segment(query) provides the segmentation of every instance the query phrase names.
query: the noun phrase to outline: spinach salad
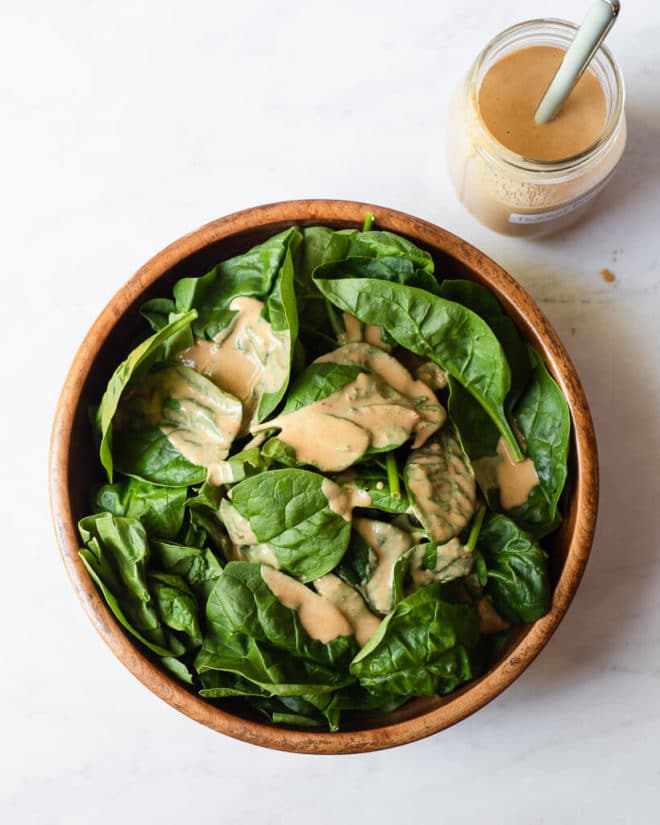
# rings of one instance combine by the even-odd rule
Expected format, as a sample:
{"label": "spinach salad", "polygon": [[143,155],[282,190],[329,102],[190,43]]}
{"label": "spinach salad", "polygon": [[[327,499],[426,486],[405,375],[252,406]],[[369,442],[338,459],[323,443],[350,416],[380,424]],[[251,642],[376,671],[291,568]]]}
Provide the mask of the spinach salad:
{"label": "spinach salad", "polygon": [[239,697],[277,724],[338,729],[343,712],[389,712],[415,696],[446,694],[489,669],[516,624],[532,622],[549,611],[552,593],[541,539],[560,524],[559,499],[566,479],[570,424],[567,403],[537,352],[525,345],[490,290],[474,282],[436,279],[432,257],[399,235],[371,229],[371,214],[361,231],[292,227],[199,276],[177,281],[171,298],[151,299],[140,311],[152,331],[117,367],[93,416],[104,482],[92,491],[92,514],[80,520],[81,558],[117,620],[166,670],[211,701]]}

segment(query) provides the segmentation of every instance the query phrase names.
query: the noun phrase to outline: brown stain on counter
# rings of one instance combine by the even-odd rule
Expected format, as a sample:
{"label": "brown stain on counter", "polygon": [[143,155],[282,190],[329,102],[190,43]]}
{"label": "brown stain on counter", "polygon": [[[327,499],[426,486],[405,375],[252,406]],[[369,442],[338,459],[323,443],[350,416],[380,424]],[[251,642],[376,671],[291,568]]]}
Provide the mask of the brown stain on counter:
{"label": "brown stain on counter", "polygon": [[604,268],[600,271],[600,275],[603,281],[607,283],[612,283],[616,281],[616,275],[608,268]]}

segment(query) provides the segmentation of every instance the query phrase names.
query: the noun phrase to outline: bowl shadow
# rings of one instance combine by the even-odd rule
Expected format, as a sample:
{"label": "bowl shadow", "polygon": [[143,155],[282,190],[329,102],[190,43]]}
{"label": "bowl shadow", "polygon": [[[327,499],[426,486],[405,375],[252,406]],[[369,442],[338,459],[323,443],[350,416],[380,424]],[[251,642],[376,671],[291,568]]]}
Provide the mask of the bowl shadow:
{"label": "bowl shadow", "polygon": [[613,325],[612,299],[599,300],[598,293],[586,293],[584,273],[564,276],[558,281],[566,286],[556,292],[572,295],[574,301],[538,296],[537,301],[549,314],[564,341],[570,344],[578,301],[586,305],[577,311],[589,316],[589,334],[582,352],[574,345],[571,353],[586,389],[598,439],[601,484],[598,524],[590,560],[576,598],[550,644],[516,686],[516,700],[537,701],[541,696],[590,680],[608,672],[637,672],[637,668],[627,664],[631,640],[648,632],[642,623],[654,579],[648,574],[655,560],[660,539],[660,522],[656,514],[659,486],[657,471],[660,454],[657,409],[651,398],[644,361],[652,356],[642,348],[632,326],[621,323],[627,315],[619,312]]}

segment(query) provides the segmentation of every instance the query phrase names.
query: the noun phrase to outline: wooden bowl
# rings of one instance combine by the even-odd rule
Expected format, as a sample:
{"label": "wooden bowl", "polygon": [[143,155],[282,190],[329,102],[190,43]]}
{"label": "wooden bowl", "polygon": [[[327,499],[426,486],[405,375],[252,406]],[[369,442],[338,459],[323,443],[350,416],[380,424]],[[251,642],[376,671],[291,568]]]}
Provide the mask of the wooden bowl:
{"label": "wooden bowl", "polygon": [[[116,294],[89,331],[75,357],[57,407],[52,436],[50,460],[51,507],[61,555],[72,584],[93,625],[121,662],[146,686],[172,706],[206,726],[245,741],[275,749],[307,753],[356,753],[386,748],[414,741],[449,727],[485,705],[510,685],[540,652],[563,617],[579,585],[588,558],[596,522],[598,495],[598,471],[596,442],[588,404],[571,360],[548,320],[520,285],[494,262],[467,242],[428,222],[394,210],[356,202],[321,200],[305,200],[272,204],[242,211],[212,222],[174,242],[146,263]],[[560,530],[546,543],[555,590],[550,613],[533,624],[521,627],[500,661],[489,672],[446,697],[414,699],[392,714],[369,718],[355,716],[340,733],[274,727],[259,721],[238,701],[217,705],[201,698],[158,667],[150,657],[117,623],[80,561],[76,522],[89,511],[88,489],[100,472],[88,422],[88,406],[98,401],[115,366],[124,358],[135,336],[146,329],[138,307],[148,298],[168,295],[174,282],[181,277],[204,274],[218,261],[245,250],[290,225],[326,225],[337,228],[361,226],[367,211],[373,210],[377,227],[401,234],[433,254],[439,276],[471,278],[490,287],[525,339],[543,354],[546,364],[567,398],[572,418],[572,435],[567,486],[563,496],[564,520]]]}

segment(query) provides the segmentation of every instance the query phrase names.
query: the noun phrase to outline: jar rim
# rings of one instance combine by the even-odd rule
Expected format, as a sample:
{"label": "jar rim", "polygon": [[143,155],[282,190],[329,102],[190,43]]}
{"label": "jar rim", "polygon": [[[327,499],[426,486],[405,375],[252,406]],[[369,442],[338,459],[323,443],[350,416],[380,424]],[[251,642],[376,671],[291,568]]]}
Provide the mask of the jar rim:
{"label": "jar rim", "polygon": [[517,153],[507,147],[495,138],[483,122],[478,110],[476,83],[483,65],[502,42],[529,29],[545,27],[550,30],[547,34],[574,34],[579,28],[577,24],[558,18],[537,18],[516,24],[500,32],[487,43],[475,60],[468,74],[467,81],[468,97],[472,99],[478,122],[486,139],[477,149],[489,160],[503,162],[524,172],[552,173],[573,172],[588,164],[605,153],[621,121],[624,109],[625,89],[621,71],[611,52],[605,45],[601,44],[592,60],[600,58],[610,72],[614,82],[615,98],[614,103],[598,139],[579,153],[556,160],[536,160]]}

